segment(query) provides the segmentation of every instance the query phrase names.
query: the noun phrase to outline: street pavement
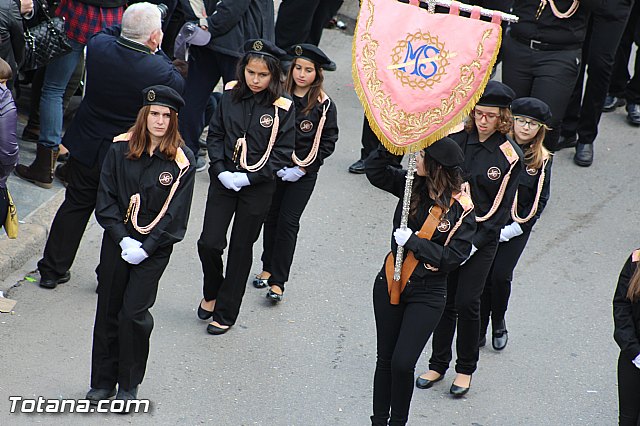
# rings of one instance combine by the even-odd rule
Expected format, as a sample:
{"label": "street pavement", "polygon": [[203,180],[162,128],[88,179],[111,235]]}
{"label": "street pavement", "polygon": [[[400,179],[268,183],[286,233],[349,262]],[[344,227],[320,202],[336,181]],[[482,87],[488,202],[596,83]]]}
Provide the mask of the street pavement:
{"label": "street pavement", "polygon": [[[248,285],[238,323],[224,336],[208,336],[205,322],[196,319],[196,308],[201,297],[202,275],[196,247],[203,220],[208,174],[198,173],[188,232],[184,241],[175,247],[171,262],[160,283],[157,301],[152,311],[155,321],[146,376],[138,396],[152,400],[153,412],[125,417],[113,414],[10,414],[9,396],[57,398],[83,398],[89,386],[91,342],[96,299],[95,271],[102,232],[94,220],[89,224],[69,281],[50,292],[23,278],[32,274],[39,256],[35,255],[0,284],[17,303],[14,315],[0,313],[0,425],[44,424],[51,425],[140,424],[285,425],[366,425],[370,414],[376,345],[371,293],[373,281],[389,248],[395,198],[372,187],[364,176],[348,174],[346,169],[359,155],[362,111],[351,82],[351,36],[335,31],[326,31],[321,45],[338,64],[338,71],[327,75],[327,90],[339,108],[340,139],[334,155],[326,161],[302,221],[295,261],[283,304],[271,307],[263,291]],[[451,368],[443,381],[428,390],[414,390],[409,425],[612,425],[617,423],[616,346],[612,338],[611,300],[620,268],[639,241],[637,191],[640,151],[639,130],[626,124],[623,110],[603,115],[592,168],[579,168],[572,163],[573,150],[560,151],[554,158],[551,198],[516,271],[507,319],[510,341],[504,352],[481,348],[479,367],[467,396],[456,401],[447,393],[455,372]],[[430,342],[417,366],[416,375],[427,370]],[[261,240],[255,245],[253,272],[260,272]]]}

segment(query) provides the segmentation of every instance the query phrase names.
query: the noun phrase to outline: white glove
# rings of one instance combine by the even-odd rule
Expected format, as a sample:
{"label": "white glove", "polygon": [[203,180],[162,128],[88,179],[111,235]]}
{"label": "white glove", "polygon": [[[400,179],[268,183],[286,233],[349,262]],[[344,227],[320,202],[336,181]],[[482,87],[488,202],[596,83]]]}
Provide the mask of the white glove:
{"label": "white glove", "polygon": [[130,248],[126,250],[122,251],[121,257],[127,262],[133,265],[137,265],[147,258],[149,257],[145,250],[140,247],[133,247],[135,248]]}
{"label": "white glove", "polygon": [[141,247],[142,243],[128,236],[122,239],[119,244],[123,252],[130,248],[136,248]]}
{"label": "white glove", "polygon": [[240,188],[236,186],[235,182],[234,175],[232,172],[228,171],[224,171],[220,173],[219,172],[218,177],[219,181],[225,186],[225,188],[234,190],[236,192],[240,190]]}
{"label": "white glove", "polygon": [[[300,166],[296,166],[292,168],[285,167],[276,173],[283,181],[288,182],[296,182],[307,173],[298,167]],[[280,172],[283,172],[281,176]]]}
{"label": "white glove", "polygon": [[394,231],[394,235],[396,243],[400,246],[404,246],[410,237],[413,233],[413,231],[409,228],[398,228]]}
{"label": "white glove", "polygon": [[472,244],[471,250],[469,255],[467,259],[460,264],[461,266],[465,264],[473,255],[478,249],[475,245]]}
{"label": "white glove", "polygon": [[638,356],[633,360],[632,361],[635,366],[640,369],[640,354],[638,354]]}
{"label": "white glove", "polygon": [[245,186],[249,186],[250,184],[247,173],[238,172],[234,172],[233,175],[233,182],[236,187],[241,188]]}
{"label": "white glove", "polygon": [[281,178],[285,175],[287,168],[288,167],[284,167],[276,172],[276,175]]}
{"label": "white glove", "polygon": [[523,231],[519,223],[514,222],[509,225],[507,225],[501,230],[500,235],[500,242],[506,242],[513,238],[523,234]]}

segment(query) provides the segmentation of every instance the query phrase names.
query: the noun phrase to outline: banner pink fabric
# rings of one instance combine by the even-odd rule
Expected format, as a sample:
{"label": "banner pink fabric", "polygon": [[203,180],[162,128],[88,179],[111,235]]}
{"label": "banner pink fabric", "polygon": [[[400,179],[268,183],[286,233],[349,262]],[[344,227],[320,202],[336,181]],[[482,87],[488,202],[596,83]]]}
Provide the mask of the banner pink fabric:
{"label": "banner pink fabric", "polygon": [[458,16],[455,3],[451,14],[433,14],[412,4],[401,3],[395,0],[363,0],[353,40],[352,70],[355,87],[372,128],[388,150],[399,154],[418,150],[448,134],[450,129],[460,124],[481,96],[495,62],[501,41],[501,29],[497,18],[490,22]]}

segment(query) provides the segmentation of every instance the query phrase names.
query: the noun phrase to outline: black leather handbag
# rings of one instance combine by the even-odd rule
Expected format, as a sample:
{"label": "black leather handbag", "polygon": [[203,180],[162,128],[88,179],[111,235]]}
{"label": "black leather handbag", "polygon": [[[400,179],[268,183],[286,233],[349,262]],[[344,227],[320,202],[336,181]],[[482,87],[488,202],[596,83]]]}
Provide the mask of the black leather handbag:
{"label": "black leather handbag", "polygon": [[25,43],[25,59],[21,68],[23,70],[32,70],[46,65],[52,60],[65,54],[69,53],[72,49],[66,34],[64,19],[55,16],[51,18],[42,4],[39,0],[40,9],[45,19],[32,28],[27,28],[24,33]]}

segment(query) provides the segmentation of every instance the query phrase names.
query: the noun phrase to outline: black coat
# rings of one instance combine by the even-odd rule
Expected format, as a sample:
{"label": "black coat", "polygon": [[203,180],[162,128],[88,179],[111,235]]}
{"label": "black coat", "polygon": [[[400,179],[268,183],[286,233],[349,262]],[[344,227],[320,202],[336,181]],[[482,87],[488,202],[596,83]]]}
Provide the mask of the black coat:
{"label": "black coat", "polygon": [[25,45],[23,25],[19,5],[13,0],[0,0],[0,57],[6,61],[11,67],[13,74],[12,81],[16,81],[18,69],[24,59],[24,53]]}
{"label": "black coat", "polygon": [[[411,277],[412,280],[445,280],[448,272],[456,269],[469,255],[471,249],[472,239],[476,231],[475,215],[472,211],[467,215],[447,246],[443,246],[450,232],[464,212],[462,205],[455,201],[444,217],[450,224],[449,230],[442,232],[437,229],[430,240],[418,237],[415,232],[420,230],[435,202],[425,195],[424,202],[418,208],[415,216],[409,215],[408,226],[414,233],[405,244],[405,257],[411,250],[419,263]],[[399,198],[394,215],[392,232],[400,226],[406,175],[407,171],[398,167],[394,156],[381,146],[366,159],[366,175],[370,182],[375,186],[394,195]],[[397,245],[392,235],[391,242],[391,248],[394,258],[397,251]],[[437,272],[427,269],[425,263],[437,268]]]}
{"label": "black coat", "polygon": [[495,212],[488,220],[478,223],[477,232],[472,243],[479,249],[492,240],[498,238],[501,229],[509,220],[510,212],[522,169],[522,152],[515,142],[511,141],[503,134],[496,132],[484,142],[479,142],[477,132],[468,133],[464,130],[449,136],[458,143],[464,152],[465,158],[464,168],[471,188],[471,196],[475,209],[476,217],[485,216],[490,210],[497,196],[500,187],[510,167],[510,163],[500,147],[507,143],[519,158],[513,169],[501,202]]}
{"label": "black coat", "polygon": [[614,334],[614,338],[621,350],[623,355],[630,360],[635,359],[640,353],[640,302],[632,303],[626,296],[629,286],[629,282],[637,267],[638,263],[633,261],[633,254],[627,260],[621,271],[613,300]]}
{"label": "black coat", "polygon": [[160,51],[153,55],[145,45],[128,41],[119,37],[121,27],[116,26],[106,29],[94,35],[87,44],[86,66],[87,80],[85,95],[71,124],[64,136],[62,142],[74,158],[86,166],[91,168],[97,161],[101,164],[108,149],[116,135],[126,132],[134,123],[143,100],[142,89],[154,85],[167,85],[182,94],[184,87],[184,80],[169,58]]}

